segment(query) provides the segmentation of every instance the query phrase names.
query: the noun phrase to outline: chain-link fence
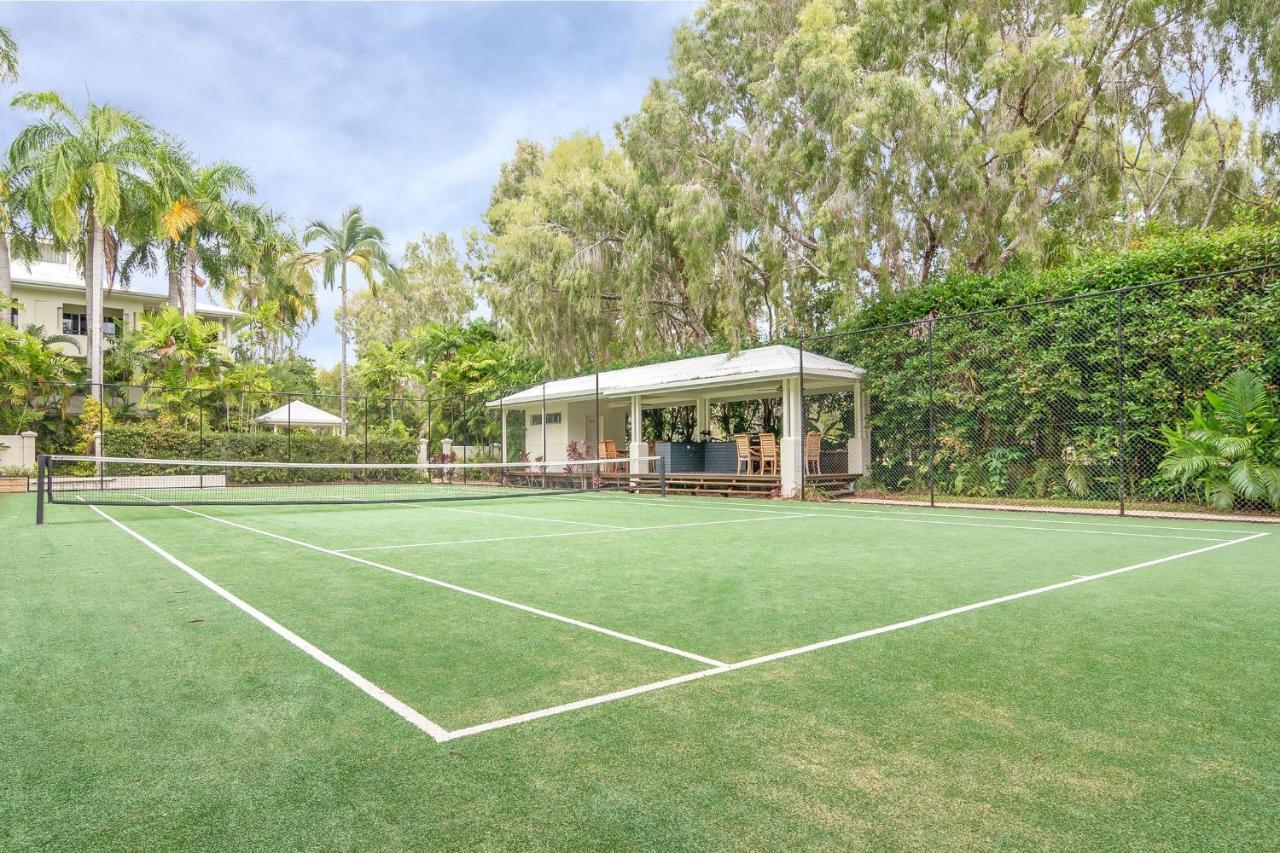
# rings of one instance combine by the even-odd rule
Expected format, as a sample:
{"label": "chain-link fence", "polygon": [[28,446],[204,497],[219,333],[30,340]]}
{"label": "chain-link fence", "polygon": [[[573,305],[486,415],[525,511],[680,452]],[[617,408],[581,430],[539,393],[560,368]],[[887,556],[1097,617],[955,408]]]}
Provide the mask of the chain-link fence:
{"label": "chain-link fence", "polygon": [[1275,413],[1265,414],[1280,382],[1280,277],[1272,266],[946,316],[928,313],[914,321],[810,339],[803,344],[806,355],[834,357],[866,371],[848,392],[804,394],[804,496],[912,502],[1149,510],[1275,512],[1280,491]]}

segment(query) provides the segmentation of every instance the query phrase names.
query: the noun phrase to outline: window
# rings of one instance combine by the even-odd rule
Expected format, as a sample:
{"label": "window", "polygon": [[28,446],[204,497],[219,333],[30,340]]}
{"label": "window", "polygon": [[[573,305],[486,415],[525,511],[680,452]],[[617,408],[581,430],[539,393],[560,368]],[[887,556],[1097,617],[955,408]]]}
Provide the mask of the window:
{"label": "window", "polygon": [[82,309],[64,307],[62,314],[61,329],[62,334],[67,335],[83,335],[87,334],[87,326],[86,315]]}
{"label": "window", "polygon": [[[551,412],[546,414],[546,425],[552,425],[561,423],[561,412]],[[532,414],[530,417],[530,426],[540,426],[543,422],[543,418],[541,414]]]}
{"label": "window", "polygon": [[39,262],[63,265],[68,263],[67,252],[56,248],[53,244],[43,241],[39,241],[37,247],[37,258]]}
{"label": "window", "polygon": [[122,316],[105,315],[103,324],[104,335],[113,337],[121,335],[124,330],[124,321]]}
{"label": "window", "polygon": [[10,324],[16,327],[19,325],[19,312],[18,308],[14,307],[9,310],[8,320]]}
{"label": "window", "polygon": [[530,417],[530,426],[540,426],[542,423],[542,418],[541,414],[532,414]]}

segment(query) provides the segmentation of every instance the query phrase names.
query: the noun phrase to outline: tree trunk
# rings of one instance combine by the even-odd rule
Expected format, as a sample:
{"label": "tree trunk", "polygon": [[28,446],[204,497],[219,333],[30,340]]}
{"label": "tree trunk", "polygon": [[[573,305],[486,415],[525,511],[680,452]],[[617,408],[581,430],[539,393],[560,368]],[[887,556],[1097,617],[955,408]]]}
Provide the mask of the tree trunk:
{"label": "tree trunk", "polygon": [[96,217],[95,209],[91,204],[87,212],[90,240],[90,261],[86,273],[86,318],[88,326],[88,336],[87,357],[89,366],[91,393],[98,401],[102,402],[103,360],[103,317],[102,288],[105,275],[105,252],[103,227]]}
{"label": "tree trunk", "polygon": [[166,252],[167,258],[167,270],[168,288],[167,301],[168,305],[181,310],[184,302],[182,290],[181,272],[173,256],[173,248]]}
{"label": "tree trunk", "polygon": [[[0,300],[8,300],[13,298],[10,262],[10,254],[7,236],[2,228],[0,228]],[[4,320],[8,320],[8,313],[6,309]]]}
{"label": "tree trunk", "polygon": [[340,338],[340,408],[341,430],[344,438],[347,434],[347,371],[348,345],[346,265],[344,261],[340,275],[340,304],[338,318],[338,327]]}
{"label": "tree trunk", "polygon": [[197,254],[194,246],[189,244],[185,246],[185,257],[183,265],[183,285],[184,299],[183,312],[184,316],[191,316],[195,314],[196,306],[196,274]]}

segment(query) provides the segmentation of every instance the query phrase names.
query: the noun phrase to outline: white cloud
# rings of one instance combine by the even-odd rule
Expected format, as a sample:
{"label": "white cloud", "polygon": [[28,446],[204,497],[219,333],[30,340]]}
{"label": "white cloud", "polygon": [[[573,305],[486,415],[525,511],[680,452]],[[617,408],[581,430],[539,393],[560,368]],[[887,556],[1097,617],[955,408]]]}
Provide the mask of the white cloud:
{"label": "white cloud", "polygon": [[[334,219],[346,204],[358,202],[385,231],[395,250],[427,231],[446,230],[456,238],[480,220],[492,181],[521,136],[545,142],[583,129],[611,136],[613,123],[638,106],[651,78],[664,72],[672,27],[693,9],[690,4],[487,4],[463,5],[382,4],[108,4],[59,6],[7,6],[7,24],[18,38],[23,62],[21,89],[54,88],[82,101],[86,84],[94,97],[137,111],[158,126],[183,138],[200,160],[230,159],[252,170],[262,199],[301,225],[311,218]],[[322,316],[303,349],[325,366],[338,359],[332,317],[337,295],[321,292]],[[23,117],[5,112],[0,137],[5,144]]]}

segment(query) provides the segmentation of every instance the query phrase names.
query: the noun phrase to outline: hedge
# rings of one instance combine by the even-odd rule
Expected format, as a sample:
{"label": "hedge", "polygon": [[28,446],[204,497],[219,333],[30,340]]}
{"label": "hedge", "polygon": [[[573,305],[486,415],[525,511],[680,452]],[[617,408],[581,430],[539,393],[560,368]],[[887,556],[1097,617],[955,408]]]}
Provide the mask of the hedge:
{"label": "hedge", "polygon": [[[245,433],[207,432],[202,433],[143,423],[113,425],[107,429],[104,438],[105,456],[155,459],[319,462],[339,465],[357,463],[413,463],[417,461],[417,440],[409,437],[370,437],[367,444],[360,438],[296,431],[291,435],[266,432]],[[230,483],[298,482],[319,482],[333,480],[333,472],[320,469],[232,468],[227,475]],[[187,466],[122,466],[113,469],[113,474],[146,473],[159,474],[198,473],[200,469]]]}
{"label": "hedge", "polygon": [[[1274,386],[1280,383],[1280,268],[1131,291],[1121,297],[1086,294],[1189,276],[1280,263],[1280,227],[1238,227],[1215,233],[1173,235],[1036,275],[952,276],[870,305],[834,337],[811,342],[809,347],[865,367],[872,408],[873,470],[863,485],[898,491],[924,491],[930,479],[943,494],[1116,501],[1122,484],[1128,498],[1183,501],[1189,498],[1155,470],[1164,453],[1159,428],[1183,418],[1188,403],[1241,366],[1257,370]],[[932,383],[926,317],[934,311]],[[929,471],[931,390],[936,465]],[[1123,370],[1118,370],[1117,319],[1123,331]],[[1059,304],[1025,306],[1026,302],[1081,296]],[[953,320],[949,316],[995,308],[1006,310]],[[884,328],[897,323],[916,323],[912,327]],[[1119,401],[1123,383],[1123,419]]]}

